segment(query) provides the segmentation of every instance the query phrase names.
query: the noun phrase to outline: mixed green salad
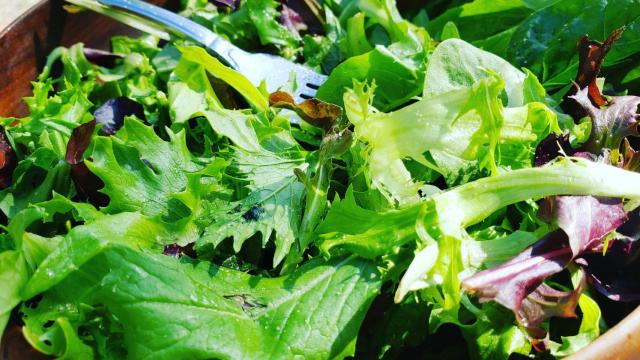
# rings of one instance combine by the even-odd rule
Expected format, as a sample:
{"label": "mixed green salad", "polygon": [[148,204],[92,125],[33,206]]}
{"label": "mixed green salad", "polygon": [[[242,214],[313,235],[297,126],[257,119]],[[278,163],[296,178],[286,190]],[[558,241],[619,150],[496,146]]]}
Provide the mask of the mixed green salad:
{"label": "mixed green salad", "polygon": [[343,359],[443,358],[458,359],[557,358],[577,352],[614,324],[640,299],[639,263],[640,213],[639,97],[629,94],[640,93],[640,2],[633,0],[439,0],[396,3],[392,0],[182,0],[181,14],[211,29],[246,50],[275,53],[330,75],[313,98],[297,104],[290,96],[297,84],[293,81],[269,95],[264,84],[257,87],[188,40],[161,41],[153,35],[113,38],[110,53],[77,45],[52,51],[26,102],[30,114],[24,118],[1,118],[0,155],[0,333],[16,326],[35,350],[62,359]]}

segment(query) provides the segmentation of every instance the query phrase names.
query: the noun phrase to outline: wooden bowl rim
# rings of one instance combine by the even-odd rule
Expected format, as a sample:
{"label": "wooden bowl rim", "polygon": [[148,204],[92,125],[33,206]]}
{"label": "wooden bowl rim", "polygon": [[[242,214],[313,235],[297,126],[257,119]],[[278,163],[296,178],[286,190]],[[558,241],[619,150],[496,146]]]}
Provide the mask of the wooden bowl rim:
{"label": "wooden bowl rim", "polygon": [[[640,305],[617,324],[603,333],[588,345],[566,359],[572,360],[621,359],[632,359],[640,357]],[[4,29],[0,29],[0,40],[19,23],[26,20],[39,10],[40,6],[44,6],[51,0],[40,0],[8,24]]]}
{"label": "wooden bowl rim", "polygon": [[0,30],[0,38],[2,38],[14,28],[19,23],[32,16],[36,12],[37,12],[40,7],[46,4],[50,0],[40,0],[35,3],[25,11],[17,17],[10,22],[6,27]]}

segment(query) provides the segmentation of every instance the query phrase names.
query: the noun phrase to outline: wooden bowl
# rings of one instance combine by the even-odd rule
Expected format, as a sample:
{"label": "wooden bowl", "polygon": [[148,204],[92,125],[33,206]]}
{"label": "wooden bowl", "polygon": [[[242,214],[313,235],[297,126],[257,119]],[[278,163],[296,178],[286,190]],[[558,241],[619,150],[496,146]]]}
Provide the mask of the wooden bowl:
{"label": "wooden bowl", "polygon": [[[78,42],[83,42],[89,47],[108,50],[111,36],[118,34],[135,35],[137,32],[103,16],[89,12],[78,14],[67,14],[63,8],[63,0],[43,0],[15,21],[8,27],[0,31],[0,58],[4,61],[0,68],[0,116],[24,117],[28,114],[22,98],[31,94],[31,83],[40,71],[49,52],[57,46],[70,46]],[[569,359],[640,359],[640,308],[638,308],[586,348],[574,355]],[[0,359],[42,359],[47,357],[34,352],[22,338],[20,328],[14,321],[7,329],[0,348]],[[151,2],[173,9],[177,8],[178,0],[152,0]]]}

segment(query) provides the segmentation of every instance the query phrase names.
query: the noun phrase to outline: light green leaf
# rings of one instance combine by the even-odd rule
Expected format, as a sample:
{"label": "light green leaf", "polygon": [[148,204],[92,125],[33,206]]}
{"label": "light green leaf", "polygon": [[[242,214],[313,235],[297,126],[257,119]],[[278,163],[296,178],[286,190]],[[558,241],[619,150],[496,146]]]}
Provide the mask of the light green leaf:
{"label": "light green leaf", "polygon": [[268,109],[268,102],[264,95],[246,78],[241,74],[234,70],[222,64],[221,62],[210,55],[203,48],[192,46],[180,46],[178,48],[182,54],[183,59],[199,64],[209,73],[227,83],[239,92],[256,111],[263,112]]}
{"label": "light green leaf", "polygon": [[22,294],[24,298],[30,298],[54,286],[94,257],[115,244],[137,248],[160,248],[173,240],[163,225],[135,212],[124,212],[114,215],[101,217],[85,225],[78,226],[72,229],[52,252],[39,265],[23,289]]}
{"label": "light green leaf", "polygon": [[0,333],[0,337],[4,331],[12,311],[15,306],[19,304],[22,299],[20,293],[28,278],[28,272],[26,263],[21,252],[16,250],[9,250],[0,253]]}
{"label": "light green leaf", "polygon": [[526,75],[498,56],[482,50],[460,39],[448,39],[439,44],[430,57],[426,68],[425,83],[423,97],[431,98],[453,90],[466,89],[481,80],[492,76],[488,70],[499,74],[505,83],[504,88],[507,95],[509,107],[515,107],[524,105],[523,84]]}

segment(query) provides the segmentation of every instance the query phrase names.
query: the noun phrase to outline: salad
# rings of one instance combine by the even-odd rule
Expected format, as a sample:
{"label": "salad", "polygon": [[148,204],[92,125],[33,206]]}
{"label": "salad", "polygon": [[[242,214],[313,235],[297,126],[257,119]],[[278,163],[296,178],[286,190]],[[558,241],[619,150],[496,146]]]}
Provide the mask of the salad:
{"label": "salad", "polygon": [[0,155],[0,333],[16,326],[36,351],[62,359],[390,359],[407,357],[461,359],[558,358],[578,352],[625,315],[640,298],[638,275],[640,181],[639,98],[640,84],[640,5],[630,0],[433,1],[396,3],[392,0],[311,0],[278,2],[274,0],[182,0],[181,14],[211,29],[246,50],[275,53],[329,75],[315,97],[296,104],[290,95],[297,85],[292,81],[271,95],[264,84],[257,87],[188,40],[159,41],[158,36],[113,37],[109,53],[77,45],[52,51],[26,102],[30,111],[26,118],[1,118]]}

